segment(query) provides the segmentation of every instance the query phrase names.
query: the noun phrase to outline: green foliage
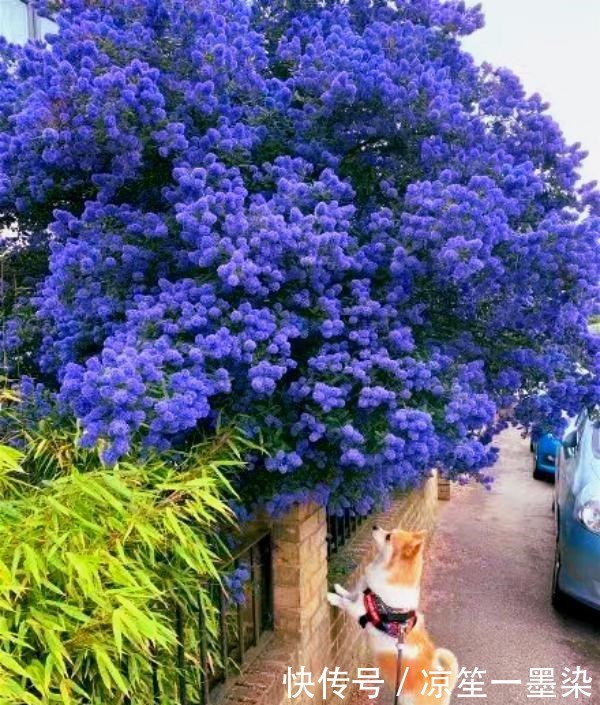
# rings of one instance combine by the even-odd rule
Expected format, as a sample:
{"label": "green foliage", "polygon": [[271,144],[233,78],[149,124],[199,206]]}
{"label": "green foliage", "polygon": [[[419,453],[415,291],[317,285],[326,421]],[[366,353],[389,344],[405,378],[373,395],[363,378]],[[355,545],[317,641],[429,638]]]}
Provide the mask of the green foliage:
{"label": "green foliage", "polygon": [[[235,531],[234,517],[225,500],[234,496],[225,471],[242,466],[241,453],[247,443],[231,430],[220,430],[213,440],[194,446],[183,459],[171,455],[149,456],[142,462],[126,461],[109,470],[99,462],[97,452],[78,449],[73,435],[43,426],[27,435],[23,453],[3,444],[0,451],[0,705],[63,703],[106,705],[125,702],[126,695],[135,703],[152,703],[151,660],[161,661],[161,678],[165,684],[176,681],[174,658],[177,640],[174,628],[176,605],[190,622],[199,600],[208,603],[207,582],[219,579],[219,566],[227,552],[218,537],[224,525]],[[51,454],[59,460],[43,472],[44,480],[35,482],[29,472],[36,461],[47,464]],[[209,608],[207,615],[209,632],[214,633],[216,616]]]}

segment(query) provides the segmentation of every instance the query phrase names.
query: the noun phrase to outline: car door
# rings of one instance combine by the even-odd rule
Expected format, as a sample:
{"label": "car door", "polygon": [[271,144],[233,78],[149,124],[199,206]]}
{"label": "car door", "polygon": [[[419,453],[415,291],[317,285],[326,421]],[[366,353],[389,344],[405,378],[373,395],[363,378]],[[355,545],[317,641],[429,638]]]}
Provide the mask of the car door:
{"label": "car door", "polygon": [[573,511],[575,499],[575,488],[582,445],[582,439],[585,433],[588,417],[587,410],[582,410],[573,424],[568,427],[562,439],[567,439],[570,433],[576,432],[576,445],[572,447],[561,446],[559,458],[559,469],[556,484],[557,527],[560,534],[560,518],[566,516],[570,516]]}
{"label": "car door", "polygon": [[588,415],[580,442],[580,449],[572,478],[570,491],[573,496],[575,505],[580,505],[582,494],[586,488],[599,487],[600,460],[600,442],[598,422],[592,417]]}

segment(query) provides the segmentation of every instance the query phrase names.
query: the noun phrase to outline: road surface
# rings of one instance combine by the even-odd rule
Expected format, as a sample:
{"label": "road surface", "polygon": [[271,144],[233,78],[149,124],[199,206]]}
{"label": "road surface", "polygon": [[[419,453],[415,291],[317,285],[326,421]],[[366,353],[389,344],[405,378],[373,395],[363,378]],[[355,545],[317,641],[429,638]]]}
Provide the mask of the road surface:
{"label": "road surface", "polygon": [[[451,501],[441,503],[437,528],[427,554],[422,596],[422,605],[428,628],[437,646],[449,648],[457,655],[460,665],[471,671],[476,668],[486,673],[476,679],[482,686],[473,691],[485,694],[485,698],[457,697],[460,693],[469,694],[468,686],[455,690],[452,703],[458,705],[477,702],[489,705],[522,705],[540,703],[600,705],[600,624],[596,616],[581,608],[568,617],[557,614],[549,601],[555,536],[552,511],[552,485],[532,479],[532,462],[528,441],[522,439],[517,430],[509,429],[496,440],[502,452],[492,474],[497,478],[490,492],[479,486],[453,487]],[[591,697],[563,695],[563,669],[584,668],[592,678]],[[555,698],[528,697],[531,668],[554,668]],[[367,699],[364,694],[355,694],[351,705],[364,705],[375,702],[388,705],[390,694],[382,692],[377,701]],[[491,684],[490,680],[522,680],[521,684]]]}

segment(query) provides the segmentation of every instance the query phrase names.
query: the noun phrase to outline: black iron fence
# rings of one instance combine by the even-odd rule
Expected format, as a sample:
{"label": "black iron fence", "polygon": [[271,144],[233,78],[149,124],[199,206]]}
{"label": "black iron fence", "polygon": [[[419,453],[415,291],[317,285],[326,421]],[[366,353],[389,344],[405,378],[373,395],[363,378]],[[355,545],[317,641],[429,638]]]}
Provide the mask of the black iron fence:
{"label": "black iron fence", "polygon": [[[209,705],[231,676],[237,674],[251,651],[273,627],[272,559],[271,534],[265,530],[235,554],[232,567],[247,566],[250,574],[242,589],[245,600],[239,603],[234,603],[219,584],[210,585],[207,605],[199,599],[193,613],[176,607],[174,617],[178,643],[175,654],[154,654],[152,661],[152,705]],[[144,705],[131,698],[127,705]]]}
{"label": "black iron fence", "polygon": [[352,536],[369,516],[361,516],[353,515],[349,509],[345,509],[342,515],[337,515],[327,512],[327,552],[328,558],[335,554]]}
{"label": "black iron fence", "polygon": [[266,532],[238,552],[234,560],[234,568],[244,563],[250,571],[250,578],[244,589],[245,601],[232,607],[228,602],[226,594],[217,586],[213,586],[213,601],[219,604],[219,627],[218,638],[220,646],[220,664],[211,670],[207,660],[203,665],[202,673],[209,674],[203,681],[200,703],[204,705],[209,703],[210,693],[220,685],[224,684],[230,675],[237,673],[244,663],[249,649],[258,646],[262,636],[273,628],[272,546],[270,533]]}

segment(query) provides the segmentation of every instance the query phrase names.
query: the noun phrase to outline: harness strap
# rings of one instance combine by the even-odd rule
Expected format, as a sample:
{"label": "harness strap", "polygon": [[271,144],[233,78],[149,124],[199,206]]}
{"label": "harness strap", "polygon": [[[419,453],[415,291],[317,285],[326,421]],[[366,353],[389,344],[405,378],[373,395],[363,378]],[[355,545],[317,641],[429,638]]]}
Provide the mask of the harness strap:
{"label": "harness strap", "polygon": [[396,673],[394,694],[393,705],[397,705],[399,696],[398,692],[400,687],[402,668],[402,652],[404,641],[404,629],[400,629],[398,633],[397,643],[396,644],[397,652]]}
{"label": "harness strap", "polygon": [[376,602],[374,593],[373,593],[368,589],[364,591],[364,604],[368,614],[362,615],[375,626],[379,628],[381,626],[382,622]]}
{"label": "harness strap", "polygon": [[359,618],[359,624],[364,629],[368,623],[373,624],[376,628],[393,637],[398,637],[403,630],[405,636],[413,629],[417,621],[417,615],[415,610],[396,610],[388,606],[368,587],[363,593],[363,600],[366,613]]}
{"label": "harness strap", "polygon": [[359,618],[359,624],[364,629],[369,622],[389,636],[396,638],[396,645],[397,653],[395,687],[393,705],[398,705],[399,692],[402,670],[402,652],[406,635],[415,627],[417,620],[417,615],[415,610],[402,611],[393,609],[388,606],[368,587],[363,593],[363,600],[366,613]]}

